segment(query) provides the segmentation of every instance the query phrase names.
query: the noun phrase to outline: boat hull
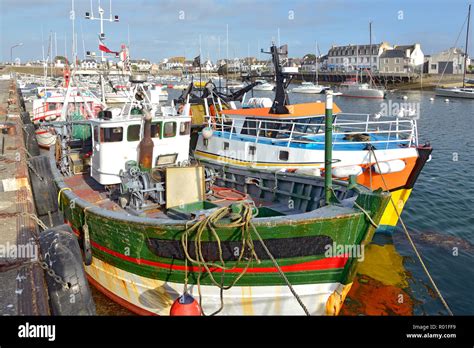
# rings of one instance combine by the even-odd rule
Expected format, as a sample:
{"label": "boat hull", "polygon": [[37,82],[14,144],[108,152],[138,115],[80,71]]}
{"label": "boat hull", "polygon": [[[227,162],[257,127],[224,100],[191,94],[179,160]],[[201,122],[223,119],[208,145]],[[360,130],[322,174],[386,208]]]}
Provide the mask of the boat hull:
{"label": "boat hull", "polygon": [[307,94],[320,94],[326,90],[327,89],[329,88],[325,87],[322,87],[322,86],[320,87],[303,88],[297,87],[292,89],[291,91],[292,93]]}
{"label": "boat hull", "polygon": [[386,98],[385,97],[385,91],[381,90],[373,89],[347,89],[349,90],[342,91],[342,95],[340,96],[346,97],[359,98],[380,99]]}
{"label": "boat hull", "polygon": [[[59,205],[65,220],[82,240],[85,223],[88,227],[94,262],[87,269],[87,273],[98,287],[119,302],[141,314],[169,314],[169,307],[183,292],[186,275],[188,279],[188,287],[195,297],[200,285],[203,309],[208,313],[216,310],[220,303],[219,288],[215,286],[205,269],[197,264],[188,264],[182,251],[181,236],[189,226],[189,220],[139,217],[103,208],[89,200],[98,194],[87,193],[78,183],[77,178],[62,179],[54,165],[53,174],[60,195]],[[311,314],[328,315],[338,314],[355,274],[358,261],[363,258],[363,254],[327,254],[327,250],[334,246],[359,246],[361,251],[371,240],[375,229],[362,210],[339,205],[331,205],[307,213],[270,217],[265,217],[262,207],[260,217],[253,220],[253,225],[274,256],[281,268]],[[215,225],[226,262],[226,269],[213,268],[211,272],[218,281],[231,288],[224,292],[224,314],[287,315],[300,315],[304,313],[295,298],[290,293],[284,280],[256,237],[252,236],[259,261],[238,261],[234,249],[241,245],[241,228]],[[389,194],[372,192],[361,187],[357,197],[358,204],[378,223],[389,198]],[[262,175],[261,180],[272,188],[277,179],[281,195],[291,188],[293,180],[297,180],[298,185],[314,185],[315,179],[292,174],[284,174],[276,179],[273,171]],[[226,167],[226,174],[242,178],[243,172],[256,177],[256,172]],[[242,192],[240,185],[248,185],[254,190],[263,190],[262,195],[271,196],[275,194],[241,180],[235,187]],[[211,249],[216,247],[217,242],[209,231],[203,238]],[[344,182],[335,182],[333,188],[342,200],[341,192]],[[198,287],[198,274],[203,274]],[[54,164],[53,152],[49,153]]]}
{"label": "boat hull", "polygon": [[253,89],[256,91],[273,91],[274,87],[275,86],[255,86]]}
{"label": "boat hull", "polygon": [[474,89],[471,91],[464,91],[460,89],[447,89],[439,88],[435,90],[436,95],[439,96],[449,97],[453,98],[474,99]]}
{"label": "boat hull", "polygon": [[[171,306],[183,291],[183,284],[144,277],[113,266],[95,257],[91,265],[86,267],[88,278],[93,285],[111,299],[137,314],[142,315],[169,315]],[[305,315],[304,311],[286,285],[276,286],[235,286],[223,293],[224,308],[218,315]],[[343,302],[347,293],[350,289],[352,283],[345,285],[336,282],[332,283],[294,285],[293,288],[312,315],[320,315],[335,314],[330,306],[332,297],[337,297],[333,294],[342,294],[341,298],[336,300]],[[203,313],[210,314],[218,310],[220,306],[220,293],[219,288],[212,286],[201,286]],[[193,285],[188,288],[188,292],[197,300],[199,300],[199,294],[197,286]]]}
{"label": "boat hull", "polygon": [[[375,171],[369,172],[369,168],[375,166],[375,162],[367,163],[367,151],[333,151],[333,157],[340,159],[341,163],[357,165],[363,169],[362,174],[357,176],[357,183],[374,189],[381,188],[391,192],[393,202],[389,203],[384,211],[378,231],[394,230],[414,185],[425,164],[429,159],[432,149],[429,145],[416,147],[391,150],[375,150],[378,161],[383,162],[388,162],[400,159],[405,163],[405,167],[400,171],[379,175]],[[268,145],[268,152],[262,151],[256,155],[263,156],[250,161],[227,157],[223,155],[217,156],[211,153],[203,151],[204,147],[198,140],[198,146],[194,156],[204,162],[219,163],[246,168],[263,168],[271,170],[296,169],[302,171],[323,170],[324,151],[314,151],[300,150],[305,153],[298,158],[305,159],[296,163],[277,161],[270,162],[272,150],[275,146]],[[237,149],[234,153],[247,153],[244,149]],[[267,146],[263,145],[260,149],[265,150]],[[231,143],[234,147],[238,144]],[[217,142],[217,138],[213,140]]]}

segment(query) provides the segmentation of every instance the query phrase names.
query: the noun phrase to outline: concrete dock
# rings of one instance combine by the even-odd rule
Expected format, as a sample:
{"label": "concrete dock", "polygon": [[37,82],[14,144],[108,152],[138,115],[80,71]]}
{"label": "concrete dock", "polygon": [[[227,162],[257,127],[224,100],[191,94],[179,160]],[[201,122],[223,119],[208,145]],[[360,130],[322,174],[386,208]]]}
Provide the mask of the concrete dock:
{"label": "concrete dock", "polygon": [[28,158],[25,150],[23,126],[20,115],[23,110],[14,80],[1,80],[0,85],[0,285],[0,315],[49,315],[48,295],[44,272],[36,261],[39,256],[39,250],[36,239],[39,232],[38,226],[34,219],[35,210],[31,187],[28,176]]}

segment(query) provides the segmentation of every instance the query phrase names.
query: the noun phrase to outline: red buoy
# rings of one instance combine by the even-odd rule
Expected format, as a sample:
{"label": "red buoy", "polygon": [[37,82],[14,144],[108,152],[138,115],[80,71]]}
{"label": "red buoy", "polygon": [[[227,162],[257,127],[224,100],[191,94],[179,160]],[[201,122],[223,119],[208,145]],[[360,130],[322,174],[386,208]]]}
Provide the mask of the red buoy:
{"label": "red buoy", "polygon": [[201,316],[202,314],[200,306],[198,302],[194,298],[194,297],[187,293],[185,293],[176,299],[171,307],[170,312],[170,316]]}

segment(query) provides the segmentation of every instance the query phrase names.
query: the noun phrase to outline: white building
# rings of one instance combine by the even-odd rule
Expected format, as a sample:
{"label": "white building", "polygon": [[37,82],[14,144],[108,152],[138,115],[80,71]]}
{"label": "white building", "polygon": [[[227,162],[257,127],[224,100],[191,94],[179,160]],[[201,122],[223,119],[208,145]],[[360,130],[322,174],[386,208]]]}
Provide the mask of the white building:
{"label": "white building", "polygon": [[379,71],[382,73],[419,73],[423,70],[424,56],[420,44],[415,44],[411,45],[398,45],[393,47],[395,48],[386,50],[379,56]]}
{"label": "white building", "polygon": [[98,68],[98,64],[95,60],[91,59],[85,59],[80,63],[80,67],[83,69],[96,69]]}
{"label": "white building", "polygon": [[[450,49],[428,56],[427,57],[427,69],[424,71],[430,74],[463,74],[464,68],[465,53],[459,48],[450,48]],[[469,57],[467,60],[467,66],[471,65]]]}
{"label": "white building", "polygon": [[202,70],[208,72],[214,71],[215,70],[215,66],[213,64],[211,60],[207,59],[201,66]]}
{"label": "white building", "polygon": [[381,43],[375,43],[371,45],[356,45],[334,46],[329,50],[328,54],[327,69],[330,71],[354,71],[358,69],[364,69],[379,70],[379,57],[385,50],[393,48],[388,43],[383,42]]}

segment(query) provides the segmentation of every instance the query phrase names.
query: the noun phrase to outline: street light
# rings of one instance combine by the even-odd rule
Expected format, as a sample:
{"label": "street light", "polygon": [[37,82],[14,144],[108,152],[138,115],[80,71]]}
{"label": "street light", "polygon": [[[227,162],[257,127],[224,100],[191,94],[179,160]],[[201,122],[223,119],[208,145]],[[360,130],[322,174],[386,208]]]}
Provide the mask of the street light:
{"label": "street light", "polygon": [[11,61],[12,66],[13,64],[13,48],[20,46],[24,45],[22,44],[24,43],[20,43],[16,44],[12,46],[11,47],[11,57],[10,55]]}

